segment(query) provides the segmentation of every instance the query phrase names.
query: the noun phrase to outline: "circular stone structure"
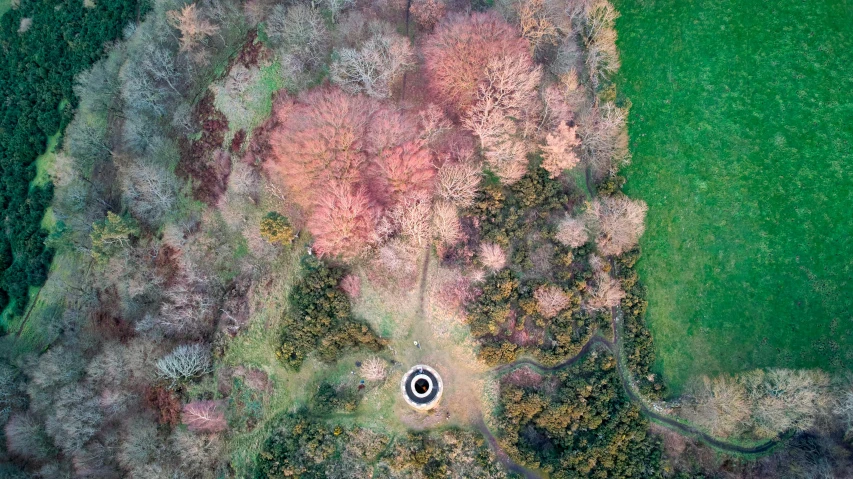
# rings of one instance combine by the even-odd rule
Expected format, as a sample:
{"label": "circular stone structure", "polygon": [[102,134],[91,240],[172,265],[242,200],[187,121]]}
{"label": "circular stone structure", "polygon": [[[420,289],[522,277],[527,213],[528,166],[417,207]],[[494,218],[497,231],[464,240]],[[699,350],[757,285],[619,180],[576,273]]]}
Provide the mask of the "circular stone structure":
{"label": "circular stone structure", "polygon": [[438,405],[443,391],[443,384],[440,375],[431,367],[424,365],[416,365],[403,375],[401,382],[401,391],[406,402],[413,408],[417,410],[424,411],[432,409]]}

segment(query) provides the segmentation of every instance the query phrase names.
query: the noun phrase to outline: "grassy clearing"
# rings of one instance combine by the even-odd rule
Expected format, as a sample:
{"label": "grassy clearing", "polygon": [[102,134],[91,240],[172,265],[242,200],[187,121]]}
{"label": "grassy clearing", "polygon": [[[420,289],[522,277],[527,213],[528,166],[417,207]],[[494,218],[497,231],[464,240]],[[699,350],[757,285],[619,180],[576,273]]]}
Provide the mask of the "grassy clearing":
{"label": "grassy clearing", "polygon": [[60,134],[58,131],[57,133],[49,137],[47,143],[46,151],[36,159],[35,163],[36,169],[36,175],[31,184],[34,186],[42,186],[51,181],[50,174],[51,171],[56,159],[56,151]]}
{"label": "grassy clearing", "polygon": [[634,161],[627,171],[627,193],[649,203],[648,229],[641,243],[644,254],[637,268],[649,291],[648,319],[657,345],[658,367],[677,393],[691,376],[766,367],[819,367],[838,372],[853,358],[853,332],[849,325],[853,296],[853,224],[849,207],[853,201],[853,125],[853,7],[848,0],[763,2],[758,0],[692,1],[621,0],[617,5],[623,16],[618,23],[623,64],[620,88],[632,101],[630,132]]}
{"label": "grassy clearing", "polygon": [[0,0],[0,16],[1,16],[11,9],[12,5],[12,0]]}
{"label": "grassy clearing", "polygon": [[[355,316],[366,321],[389,342],[389,348],[377,354],[390,362],[387,379],[379,384],[369,384],[358,408],[350,413],[337,412],[329,415],[328,420],[347,427],[359,426],[393,436],[402,434],[411,429],[439,428],[451,425],[470,426],[479,416],[481,411],[491,412],[496,394],[474,353],[475,349],[467,334],[459,334],[455,327],[460,322],[451,315],[429,308],[421,315],[419,285],[401,293],[370,285],[365,274],[370,265],[354,269],[362,278],[362,297],[353,304]],[[307,404],[322,382],[357,389],[361,377],[355,363],[367,359],[371,352],[352,352],[330,366],[309,358],[297,372],[287,369],[277,359],[275,353],[279,346],[280,318],[286,307],[286,296],[298,276],[303,244],[296,244],[273,264],[274,280],[255,296],[257,300],[248,330],[235,338],[229,346],[222,362],[225,366],[242,366],[260,369],[270,377],[271,389],[264,399],[262,417],[255,429],[237,434],[230,443],[232,462],[239,477],[246,477],[252,469],[258,453],[275,424],[273,420],[281,414]],[[418,363],[431,364],[442,374],[444,389],[442,402],[437,411],[431,414],[417,413],[408,408],[400,396],[399,381],[405,370]],[[432,258],[427,279],[427,296],[431,286],[441,281],[447,273],[438,268],[436,259]],[[422,345],[419,349],[414,344],[415,339]]]}
{"label": "grassy clearing", "polygon": [[271,115],[274,94],[285,87],[286,82],[281,73],[281,63],[277,59],[260,67],[257,75],[252,77],[241,94],[229,94],[224,87],[227,78],[222,79],[215,83],[212,87],[216,95],[215,102],[217,109],[223,112],[229,121],[229,131],[225,138],[228,144],[239,130],[243,130],[249,135],[259,125]]}
{"label": "grassy clearing", "polygon": [[23,316],[12,316],[9,312],[13,308],[7,308],[0,316],[0,321],[8,328],[9,334],[2,339],[7,342],[0,346],[8,348],[12,356],[19,356],[23,354],[43,352],[60,334],[61,317],[66,304],[68,290],[81,281],[80,275],[84,273],[91,258],[78,253],[66,252],[56,256],[52,262],[48,279],[42,288],[30,287],[28,306]]}

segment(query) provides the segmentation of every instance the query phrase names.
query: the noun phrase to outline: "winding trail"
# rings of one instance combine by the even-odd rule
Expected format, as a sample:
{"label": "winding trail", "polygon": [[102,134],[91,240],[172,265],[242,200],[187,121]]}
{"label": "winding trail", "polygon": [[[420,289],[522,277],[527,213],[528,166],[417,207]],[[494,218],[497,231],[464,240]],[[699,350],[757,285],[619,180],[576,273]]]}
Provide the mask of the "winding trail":
{"label": "winding trail", "polygon": [[783,442],[784,438],[771,439],[753,446],[745,446],[720,440],[688,424],[683,423],[673,418],[657,412],[648,406],[631,386],[630,373],[622,362],[621,351],[618,334],[620,329],[616,327],[615,314],[613,323],[616,342],[612,342],[600,336],[595,336],[586,343],[578,354],[554,366],[545,366],[532,359],[523,358],[510,363],[495,367],[491,371],[500,375],[522,367],[528,367],[542,373],[553,373],[569,367],[576,363],[596,345],[600,345],[610,351],[614,356],[617,362],[617,370],[620,376],[624,391],[629,400],[637,405],[644,415],[673,431],[683,435],[697,439],[720,450],[732,453],[754,455],[766,453]]}
{"label": "winding trail", "polygon": [[498,443],[496,439],[486,425],[481,417],[474,425],[477,430],[486,438],[491,448],[495,451],[496,455],[503,465],[510,471],[523,476],[527,479],[541,479],[540,475],[534,471],[523,466],[513,461],[503,450]]}
{"label": "winding trail", "polygon": [[[790,435],[784,436],[755,445],[747,446],[720,440],[693,426],[656,411],[648,405],[633,387],[632,375],[623,361],[620,335],[621,311],[617,308],[612,308],[611,324],[614,341],[611,341],[600,335],[595,335],[586,342],[577,354],[553,366],[546,366],[531,358],[521,358],[509,363],[496,366],[487,372],[501,376],[520,368],[527,367],[544,374],[551,374],[572,366],[581,360],[592,350],[596,348],[605,349],[614,356],[624,392],[630,401],[638,406],[641,412],[651,420],[681,435],[695,439],[724,452],[746,455],[760,455],[768,452],[788,439]],[[481,415],[473,425],[486,439],[500,461],[507,469],[528,479],[537,479],[542,478],[539,473],[513,461],[502,448]],[[428,247],[420,273],[419,296],[419,314],[425,318],[425,306],[427,283],[432,254]]]}

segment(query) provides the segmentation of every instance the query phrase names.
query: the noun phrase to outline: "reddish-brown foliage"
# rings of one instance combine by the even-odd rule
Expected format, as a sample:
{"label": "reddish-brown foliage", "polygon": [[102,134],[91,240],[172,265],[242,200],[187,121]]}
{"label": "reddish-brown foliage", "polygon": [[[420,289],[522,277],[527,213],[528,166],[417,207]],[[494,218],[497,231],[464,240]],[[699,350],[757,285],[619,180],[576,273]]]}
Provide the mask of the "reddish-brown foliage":
{"label": "reddish-brown foliage", "polygon": [[154,265],[157,276],[163,280],[163,288],[171,288],[179,278],[180,270],[178,259],[180,252],[173,247],[167,244],[163,244],[159,250],[154,261]]}
{"label": "reddish-brown foliage", "polygon": [[230,155],[215,154],[223,145],[225,134],[228,129],[228,123],[226,117],[216,109],[213,103],[213,95],[209,92],[199,103],[193,111],[194,121],[202,125],[201,137],[194,141],[182,138],[180,142],[181,157],[176,171],[181,177],[193,179],[193,193],[195,198],[212,206],[226,190],[228,177],[231,169]]}
{"label": "reddish-brown foliage", "polygon": [[426,70],[432,91],[448,105],[460,112],[466,111],[474,101],[478,86],[484,77],[489,60],[511,56],[529,56],[527,42],[519,36],[519,32],[494,13],[475,13],[471,16],[457,15],[449,17],[437,26],[435,32],[427,38],[423,50],[426,61]]}
{"label": "reddish-brown foliage", "polygon": [[350,96],[337,89],[314,89],[301,97],[297,103],[289,105],[281,101],[275,114],[282,126],[273,132],[270,139],[274,160],[269,163],[269,168],[286,186],[299,204],[308,210],[317,199],[318,190],[333,182],[344,185],[353,185],[363,181],[364,167],[368,159],[366,144],[371,110],[376,107],[375,102],[363,96]]}
{"label": "reddish-brown foliage", "polygon": [[411,0],[410,13],[420,27],[427,29],[431,29],[446,13],[446,6],[444,0]]}
{"label": "reddish-brown foliage", "polygon": [[102,337],[109,339],[115,339],[124,343],[135,335],[135,331],[133,325],[129,322],[123,319],[120,314],[120,299],[116,288],[114,285],[97,293],[98,301],[98,308],[92,317],[93,324]]}
{"label": "reddish-brown foliage", "polygon": [[377,192],[382,191],[390,196],[388,204],[394,204],[404,197],[413,196],[419,193],[431,191],[435,172],[432,162],[432,154],[426,149],[421,141],[411,141],[398,146],[385,149],[376,159],[374,163],[374,172],[378,188]]}
{"label": "reddish-brown foliage", "polygon": [[335,185],[322,194],[318,204],[308,221],[308,229],[315,236],[314,248],[319,255],[339,256],[345,259],[351,259],[361,254],[372,239],[374,231],[375,223],[366,192],[363,188],[355,189],[342,185]]}
{"label": "reddish-brown foliage", "polygon": [[431,191],[435,174],[432,153],[418,137],[418,125],[412,116],[391,109],[368,97],[348,95],[335,88],[320,88],[309,92],[296,99],[282,97],[274,105],[274,124],[268,138],[272,154],[266,164],[268,171],[286,187],[295,203],[302,207],[308,217],[308,228],[314,236],[317,253],[351,258],[363,251],[367,244],[380,236],[374,232],[376,221],[406,198],[421,196]]}
{"label": "reddish-brown foliage", "polygon": [[230,151],[235,154],[239,153],[246,138],[246,134],[245,130],[241,129],[236,132],[231,142],[230,147]]}
{"label": "reddish-brown foliage", "polygon": [[340,285],[341,289],[347,294],[350,299],[356,299],[360,297],[361,293],[361,281],[360,277],[354,274],[348,274],[341,280]]}
{"label": "reddish-brown foliage", "polygon": [[508,329],[509,337],[509,341],[519,346],[524,346],[541,345],[544,338],[544,329],[537,327],[533,321],[525,321],[523,325],[519,327],[517,320],[512,323]]}
{"label": "reddish-brown foliage", "polygon": [[158,386],[154,387],[148,387],[146,393],[146,404],[157,414],[159,423],[175,427],[180,421],[180,416],[181,406],[180,401],[175,393],[163,387]]}
{"label": "reddish-brown foliage", "polygon": [[250,68],[258,65],[270,57],[271,53],[257,37],[257,30],[252,28],[247,35],[247,38],[236,59],[238,62],[242,63],[245,67]]}
{"label": "reddish-brown foliage", "polygon": [[452,279],[441,284],[436,294],[435,299],[444,307],[450,310],[459,311],[469,302],[476,298],[478,292],[472,283],[470,278],[460,274]]}
{"label": "reddish-brown foliage", "polygon": [[286,90],[282,90],[275,95],[273,103],[272,115],[254,130],[242,160],[247,164],[252,165],[259,165],[268,159],[272,157],[272,150],[270,142],[271,137],[280,127],[282,118],[286,118],[288,114],[293,106],[293,101],[287,94]]}
{"label": "reddish-brown foliage", "polygon": [[227,424],[224,407],[220,401],[195,401],[186,404],[183,409],[182,416],[182,423],[187,425],[188,429],[195,432],[221,432],[227,429]]}
{"label": "reddish-brown foliage", "polygon": [[540,385],[544,378],[542,375],[534,371],[528,367],[522,367],[510,373],[504,377],[503,381],[509,384],[525,387],[535,387]]}

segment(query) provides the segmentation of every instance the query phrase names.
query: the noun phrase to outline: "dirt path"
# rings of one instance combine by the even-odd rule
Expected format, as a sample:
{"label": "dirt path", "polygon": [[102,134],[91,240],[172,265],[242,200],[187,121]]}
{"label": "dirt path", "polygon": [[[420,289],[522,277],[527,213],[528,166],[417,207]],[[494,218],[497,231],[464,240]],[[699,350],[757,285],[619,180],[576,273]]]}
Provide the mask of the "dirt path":
{"label": "dirt path", "polygon": [[[621,311],[617,308],[613,308],[611,324],[614,341],[601,336],[595,336],[585,343],[577,354],[554,366],[546,366],[530,358],[521,358],[513,362],[497,366],[485,372],[485,376],[493,374],[501,376],[521,367],[528,367],[540,373],[549,374],[571,367],[596,348],[607,349],[616,359],[618,372],[626,395],[630,401],[638,406],[642,413],[655,422],[679,434],[698,440],[719,450],[731,453],[753,455],[764,454],[783,442],[786,438],[773,439],[754,446],[745,446],[720,440],[690,425],[658,412],[648,405],[644,401],[634,389],[631,374],[623,360],[621,344]],[[432,253],[427,249],[420,273],[417,301],[417,316],[421,321],[413,328],[413,332],[438,347],[430,356],[447,367],[452,365],[446,362],[450,357],[438,359],[436,355],[443,349],[429,332],[426,325],[429,321],[426,305]],[[485,423],[481,412],[475,418],[469,415],[466,422],[472,425],[483,434],[501,462],[511,471],[529,479],[540,477],[536,472],[514,462],[501,447]],[[467,389],[461,395],[475,394],[474,390]]]}
{"label": "dirt path", "polygon": [[523,358],[513,362],[493,368],[492,371],[501,375],[521,367],[529,367],[541,373],[552,373],[570,367],[583,357],[586,353],[596,345],[600,345],[608,349],[615,356],[617,363],[617,368],[625,393],[631,402],[635,403],[646,416],[673,431],[686,436],[697,439],[709,445],[721,450],[732,453],[757,455],[765,453],[771,450],[786,439],[786,437],[768,440],[755,446],[744,446],[723,441],[716,438],[692,426],[657,412],[650,408],[630,385],[632,384],[630,373],[621,358],[621,347],[617,347],[619,340],[619,329],[616,324],[615,314],[613,324],[616,341],[612,342],[600,336],[595,336],[588,341],[577,355],[557,365],[549,367],[528,358]]}
{"label": "dirt path", "polygon": [[475,428],[485,437],[492,448],[503,465],[510,471],[523,476],[527,479],[540,479],[540,476],[536,472],[526,468],[516,463],[505,453],[497,442],[496,438],[492,435],[482,418],[480,418],[478,422],[475,423]]}

